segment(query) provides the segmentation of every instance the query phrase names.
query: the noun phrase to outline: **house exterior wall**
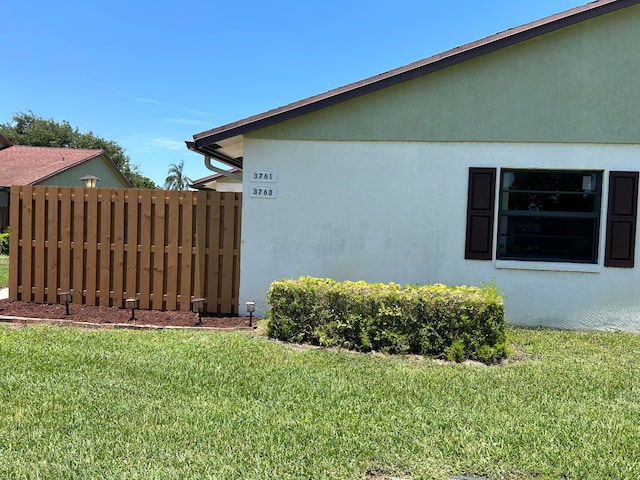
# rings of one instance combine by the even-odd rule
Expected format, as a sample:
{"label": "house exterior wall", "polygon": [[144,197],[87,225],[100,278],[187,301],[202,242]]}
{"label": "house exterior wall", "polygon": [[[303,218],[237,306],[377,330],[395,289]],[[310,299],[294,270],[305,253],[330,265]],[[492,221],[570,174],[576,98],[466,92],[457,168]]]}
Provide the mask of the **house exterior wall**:
{"label": "house exterior wall", "polygon": [[43,181],[38,183],[38,185],[65,186],[82,186],[85,184],[78,178],[88,175],[92,175],[97,176],[100,180],[97,186],[101,188],[105,187],[126,188],[130,187],[121,176],[104,157],[98,157],[81,164],[70,168],[50,177]]}
{"label": "house exterior wall", "polygon": [[[640,6],[635,5],[367,94],[244,135],[244,171],[267,170],[276,172],[275,198],[257,198],[251,194],[257,183],[245,180],[243,201],[240,303],[255,299],[260,309],[266,309],[265,295],[272,280],[307,275],[374,282],[472,284],[494,281],[505,292],[507,322],[516,325],[579,329],[619,329],[640,332],[640,302],[635,294],[640,281],[640,268],[604,268],[605,237],[609,171],[640,171],[640,88],[640,57],[633,54],[640,43]],[[496,260],[497,207],[494,217],[492,260],[465,260],[465,249],[469,167],[509,168],[597,170],[603,173],[596,264]]]}
{"label": "house exterior wall", "polygon": [[[252,182],[245,182],[243,199],[240,304],[253,299],[261,310],[266,308],[266,293],[271,281],[306,275],[373,282],[434,283],[477,285],[494,280],[506,295],[506,316],[509,324],[579,329],[618,329],[640,331],[639,268],[607,268],[603,266],[608,170],[638,170],[640,145],[559,144],[464,142],[435,143],[419,142],[389,142],[289,141],[252,139],[245,143],[245,171],[265,169],[277,172],[277,198],[256,198],[251,196]],[[596,265],[495,261],[486,261],[464,260],[468,170],[472,166],[504,168],[586,169],[604,171],[598,260]]]}
{"label": "house exterior wall", "polygon": [[636,5],[488,54],[442,70],[251,133],[254,138],[324,140],[489,141],[522,142],[639,143],[640,125],[637,114],[640,109],[640,59],[634,53],[640,44],[640,5]]}
{"label": "house exterior wall", "polygon": [[227,177],[223,177],[216,180],[206,186],[220,192],[242,192],[243,190],[242,182]]}

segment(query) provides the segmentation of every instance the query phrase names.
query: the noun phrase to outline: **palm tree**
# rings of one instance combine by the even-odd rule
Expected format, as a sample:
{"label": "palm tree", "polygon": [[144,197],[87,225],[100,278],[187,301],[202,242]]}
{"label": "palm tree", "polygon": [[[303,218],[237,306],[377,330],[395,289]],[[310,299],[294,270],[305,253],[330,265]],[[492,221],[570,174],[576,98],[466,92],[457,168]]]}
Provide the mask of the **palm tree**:
{"label": "palm tree", "polygon": [[183,171],[184,169],[184,161],[182,160],[177,164],[170,164],[168,172],[168,175],[165,180],[164,188],[168,190],[187,190],[192,180],[185,175]]}

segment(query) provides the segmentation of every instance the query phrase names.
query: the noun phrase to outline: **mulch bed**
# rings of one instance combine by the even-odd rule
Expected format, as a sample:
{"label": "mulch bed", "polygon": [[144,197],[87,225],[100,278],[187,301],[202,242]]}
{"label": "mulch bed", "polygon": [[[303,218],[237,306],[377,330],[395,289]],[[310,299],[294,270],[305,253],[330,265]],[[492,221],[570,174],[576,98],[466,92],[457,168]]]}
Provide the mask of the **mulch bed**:
{"label": "mulch bed", "polygon": [[[198,324],[198,314],[190,311],[177,311],[135,310],[135,320],[131,321],[131,310],[102,306],[93,306],[73,304],[69,305],[70,315],[66,315],[65,305],[12,301],[5,299],[0,301],[0,321],[19,323],[32,323],[40,321],[52,321],[59,324],[82,324],[108,328],[125,327],[138,328],[147,326],[158,327],[191,327],[228,329],[249,328],[249,317],[223,317],[203,315],[202,322]],[[253,321],[254,326],[258,319],[254,316]]]}

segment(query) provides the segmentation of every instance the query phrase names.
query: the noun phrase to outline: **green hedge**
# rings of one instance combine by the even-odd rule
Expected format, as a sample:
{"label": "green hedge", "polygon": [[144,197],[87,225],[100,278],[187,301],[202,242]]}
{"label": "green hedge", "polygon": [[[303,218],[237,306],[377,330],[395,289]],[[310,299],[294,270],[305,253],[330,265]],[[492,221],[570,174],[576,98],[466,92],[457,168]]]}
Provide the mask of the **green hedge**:
{"label": "green hedge", "polygon": [[0,254],[8,255],[9,253],[9,242],[10,234],[8,226],[1,234],[0,232]]}
{"label": "green hedge", "polygon": [[370,284],[363,282],[337,282],[330,279],[302,277],[296,280],[288,279],[272,282],[268,293],[269,313],[267,319],[268,336],[285,341],[326,346],[334,346],[361,351],[377,351],[394,354],[418,354],[445,358],[456,361],[471,359],[490,363],[506,356],[503,298],[493,283],[482,288],[475,287],[435,285],[402,287],[397,284]]}

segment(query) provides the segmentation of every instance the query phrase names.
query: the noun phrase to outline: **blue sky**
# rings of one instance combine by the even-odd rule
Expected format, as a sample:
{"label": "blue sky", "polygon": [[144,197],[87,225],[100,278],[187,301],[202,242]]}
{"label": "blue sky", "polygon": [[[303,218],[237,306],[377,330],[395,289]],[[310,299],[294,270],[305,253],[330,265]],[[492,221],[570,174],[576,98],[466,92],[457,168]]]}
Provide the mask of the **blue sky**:
{"label": "blue sky", "polygon": [[162,186],[170,164],[185,160],[185,172],[192,180],[209,175],[201,156],[187,151],[184,142],[194,134],[335,88],[406,64],[516,26],[586,3],[586,0],[460,0],[453,2],[426,0],[328,0],[313,2],[284,0],[256,1],[183,0],[178,2],[152,2],[145,0],[78,1],[0,0],[3,21],[0,30],[0,124],[9,121],[15,113],[30,110],[41,117],[67,121],[73,126],[119,143],[142,173]]}

